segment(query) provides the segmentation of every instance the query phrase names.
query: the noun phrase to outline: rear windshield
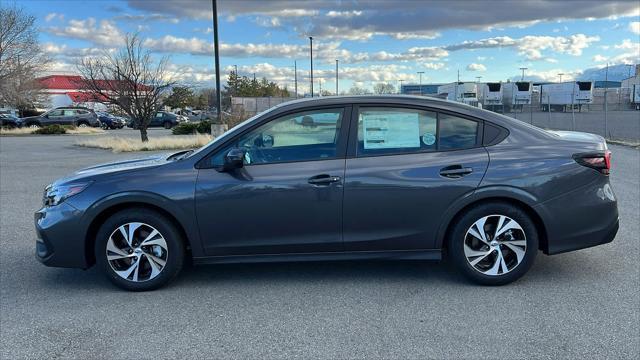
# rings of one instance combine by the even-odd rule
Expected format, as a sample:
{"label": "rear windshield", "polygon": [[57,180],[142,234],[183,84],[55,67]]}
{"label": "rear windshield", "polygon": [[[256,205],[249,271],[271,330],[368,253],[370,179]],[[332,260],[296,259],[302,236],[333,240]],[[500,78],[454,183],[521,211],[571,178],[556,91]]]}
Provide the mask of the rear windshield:
{"label": "rear windshield", "polygon": [[517,82],[516,85],[518,89],[518,91],[529,91],[529,89],[530,83],[526,82]]}

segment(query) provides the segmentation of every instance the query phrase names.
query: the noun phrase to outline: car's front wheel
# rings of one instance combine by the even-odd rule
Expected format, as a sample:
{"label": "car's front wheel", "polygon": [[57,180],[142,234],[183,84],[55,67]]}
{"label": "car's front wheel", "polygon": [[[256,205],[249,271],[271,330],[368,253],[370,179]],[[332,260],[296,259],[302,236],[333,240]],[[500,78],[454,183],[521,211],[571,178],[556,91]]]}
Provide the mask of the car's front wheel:
{"label": "car's front wheel", "polygon": [[535,225],[529,216],[521,209],[508,203],[495,202],[479,205],[467,211],[457,218],[448,237],[448,251],[451,260],[460,271],[468,278],[477,283],[485,285],[502,285],[515,281],[526,273],[532,265],[538,250],[538,236]]}
{"label": "car's front wheel", "polygon": [[124,289],[134,291],[143,291],[156,289],[170,282],[179,272],[183,265],[185,254],[184,243],[179,231],[172,224],[171,220],[160,214],[146,209],[132,209],[119,212],[107,219],[98,231],[95,250],[96,263],[113,283]]}

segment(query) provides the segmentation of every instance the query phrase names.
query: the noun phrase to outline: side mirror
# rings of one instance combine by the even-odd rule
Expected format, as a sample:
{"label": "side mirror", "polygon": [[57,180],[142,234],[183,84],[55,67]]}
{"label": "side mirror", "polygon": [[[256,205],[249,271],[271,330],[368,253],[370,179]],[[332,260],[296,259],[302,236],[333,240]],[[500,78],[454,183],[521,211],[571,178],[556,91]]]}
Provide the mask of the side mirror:
{"label": "side mirror", "polygon": [[243,149],[235,148],[231,148],[227,153],[224,158],[224,170],[227,171],[242,168],[244,164],[245,152]]}
{"label": "side mirror", "polygon": [[262,138],[263,147],[268,148],[269,148],[273,147],[274,143],[274,137],[271,135],[263,135]]}

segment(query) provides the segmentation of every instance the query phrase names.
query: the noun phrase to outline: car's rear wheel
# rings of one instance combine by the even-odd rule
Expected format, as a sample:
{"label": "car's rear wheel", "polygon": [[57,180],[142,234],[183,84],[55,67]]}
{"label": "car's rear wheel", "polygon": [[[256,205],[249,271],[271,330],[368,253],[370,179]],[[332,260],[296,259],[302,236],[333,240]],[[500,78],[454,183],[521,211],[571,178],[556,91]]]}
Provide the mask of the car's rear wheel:
{"label": "car's rear wheel", "polygon": [[479,205],[467,211],[456,219],[448,238],[448,249],[450,258],[457,268],[467,277],[474,282],[485,285],[503,285],[514,281],[523,276],[533,264],[538,248],[538,236],[535,225],[529,216],[520,208],[507,203],[496,202]]}
{"label": "car's rear wheel", "polygon": [[81,121],[80,123],[79,121],[77,126],[80,128],[86,128],[90,126],[87,122]]}
{"label": "car's rear wheel", "polygon": [[95,250],[96,263],[113,283],[124,289],[134,291],[143,291],[156,289],[170,282],[179,272],[183,266],[185,253],[184,243],[180,233],[165,216],[147,209],[132,209],[119,212],[108,218],[98,231]]}
{"label": "car's rear wheel", "polygon": [[164,123],[164,128],[167,129],[171,129],[172,127],[172,123],[167,121],[167,122]]}
{"label": "car's rear wheel", "polygon": [[27,126],[31,129],[36,130],[41,128],[40,124],[36,123],[29,123]]}

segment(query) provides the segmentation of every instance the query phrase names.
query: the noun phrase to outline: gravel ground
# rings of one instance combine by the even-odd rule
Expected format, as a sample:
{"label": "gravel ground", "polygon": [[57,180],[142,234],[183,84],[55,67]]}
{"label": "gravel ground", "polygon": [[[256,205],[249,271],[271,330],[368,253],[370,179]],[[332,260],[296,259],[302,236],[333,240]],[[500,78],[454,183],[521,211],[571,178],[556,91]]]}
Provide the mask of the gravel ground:
{"label": "gravel ground", "polygon": [[[403,262],[356,262],[198,266],[187,270],[169,287],[150,293],[129,293],[116,289],[95,268],[87,271],[44,267],[34,259],[33,212],[40,206],[42,186],[72,170],[100,162],[129,158],[138,154],[115,154],[103,150],[72,147],[77,136],[55,136],[47,137],[0,137],[0,358],[408,358],[638,358],[640,354],[640,239],[640,150],[627,147],[611,146],[614,153],[612,183],[620,202],[621,228],[613,243],[589,249],[550,257],[540,254],[529,274],[519,281],[505,287],[481,287],[468,284],[445,263]],[[121,130],[109,134],[136,137],[136,131]],[[166,131],[153,130],[152,136]]]}

